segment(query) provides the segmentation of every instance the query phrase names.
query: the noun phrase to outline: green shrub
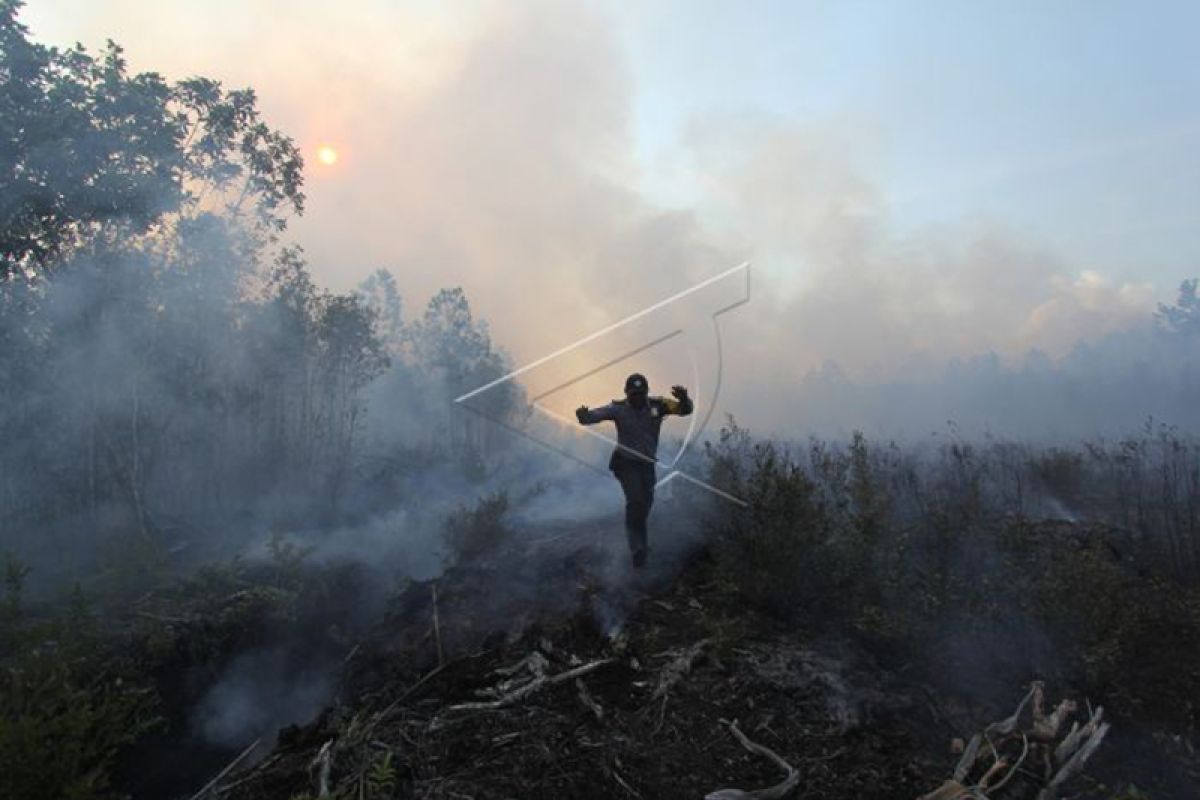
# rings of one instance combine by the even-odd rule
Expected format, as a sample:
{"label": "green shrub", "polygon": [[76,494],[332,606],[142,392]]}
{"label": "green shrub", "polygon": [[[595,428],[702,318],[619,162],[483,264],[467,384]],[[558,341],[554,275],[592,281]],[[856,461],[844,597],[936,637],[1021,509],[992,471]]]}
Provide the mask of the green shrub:
{"label": "green shrub", "polygon": [[721,432],[719,442],[709,446],[710,479],[721,489],[744,501],[747,505],[723,504],[709,532],[721,574],[758,607],[778,616],[791,617],[805,610],[835,608],[848,580],[853,577],[848,566],[840,561],[836,543],[832,541],[828,517],[812,481],[790,455],[772,443],[751,443],[748,434],[731,420]]}
{"label": "green shrub", "polygon": [[84,675],[69,661],[67,654],[48,647],[29,653],[7,666],[0,679],[0,796],[15,798],[59,798],[75,800],[116,797],[109,784],[110,773],[121,750],[158,724],[155,695],[150,690],[109,675]]}
{"label": "green shrub", "polygon": [[0,797],[87,800],[117,796],[110,789],[109,776],[122,749],[158,723],[156,697],[151,690],[105,666],[98,630],[78,586],[59,616],[46,620],[30,620],[21,612],[20,595],[26,570],[14,567],[15,561],[9,558],[9,594],[3,626],[3,647],[0,651]]}

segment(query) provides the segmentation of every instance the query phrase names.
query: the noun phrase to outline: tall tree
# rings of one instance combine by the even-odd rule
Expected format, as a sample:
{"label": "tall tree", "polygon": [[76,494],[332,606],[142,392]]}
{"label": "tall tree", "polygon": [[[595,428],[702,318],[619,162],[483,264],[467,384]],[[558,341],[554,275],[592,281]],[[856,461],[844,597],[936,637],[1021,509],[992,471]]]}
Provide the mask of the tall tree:
{"label": "tall tree", "polygon": [[130,74],[121,48],[111,41],[98,57],[79,45],[64,51],[29,41],[27,28],[18,21],[21,0],[0,0],[0,277],[37,274],[73,250],[97,239],[113,240],[149,233],[167,217],[190,216],[219,208],[238,216],[250,208],[255,225],[266,235],[283,229],[288,214],[303,211],[302,158],[291,140],[262,123],[252,90],[224,91],[218,82],[197,77],[170,85],[157,73]]}

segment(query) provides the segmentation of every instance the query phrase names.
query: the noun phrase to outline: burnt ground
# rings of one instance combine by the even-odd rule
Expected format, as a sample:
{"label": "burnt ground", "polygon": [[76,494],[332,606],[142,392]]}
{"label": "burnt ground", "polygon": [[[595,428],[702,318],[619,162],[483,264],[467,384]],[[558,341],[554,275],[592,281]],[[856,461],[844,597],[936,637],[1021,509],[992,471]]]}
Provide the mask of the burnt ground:
{"label": "burnt ground", "polygon": [[[282,729],[273,750],[251,767],[230,770],[209,792],[210,797],[287,799],[321,795],[323,786],[336,797],[507,798],[699,798],[719,788],[760,789],[784,779],[781,768],[741,747],[726,724],[734,719],[750,739],[773,750],[797,768],[799,783],[792,797],[906,798],[932,791],[948,777],[955,761],[950,742],[1010,713],[1026,687],[1018,685],[998,701],[947,694],[930,672],[910,663],[893,663],[850,638],[784,625],[754,612],[719,579],[709,556],[682,531],[659,535],[658,571],[634,577],[609,522],[521,541],[479,563],[451,568],[436,581],[411,583],[395,597],[383,621],[348,654],[338,699],[311,724]],[[1143,787],[1157,778],[1165,788],[1153,797],[1186,797],[1196,778],[1194,760],[1184,754],[1163,774],[1159,747],[1151,758],[1136,748],[1150,746],[1121,733],[1118,720],[1114,743],[1072,787],[1079,797],[1116,797],[1104,784],[1137,774]],[[492,702],[494,707],[453,707]]]}
{"label": "burnt ground", "polygon": [[[879,682],[878,673],[849,650],[835,654],[814,649],[801,633],[773,630],[769,620],[750,620],[706,580],[702,556],[694,560],[680,577],[663,586],[625,587],[615,599],[596,585],[588,568],[607,569],[607,553],[586,545],[565,552],[560,575],[572,577],[575,604],[560,603],[555,580],[539,582],[543,600],[556,602],[559,617],[523,625],[530,605],[501,596],[486,567],[440,580],[438,612],[444,657],[440,668],[432,628],[432,586],[412,585],[381,630],[382,638],[354,655],[342,701],[313,725],[282,731],[276,751],[240,780],[228,797],[288,797],[317,790],[320,767],[312,765],[322,745],[332,740],[330,783],[355,795],[390,754],[397,796],[499,798],[700,797],[721,786],[760,787],[782,779],[779,769],[743,750],[721,721],[736,719],[747,735],[786,756],[803,774],[803,796],[889,797],[918,794],[936,784],[943,764],[912,761],[916,741],[904,718],[924,703],[914,691]],[[582,678],[553,684],[503,709],[447,712],[450,705],[490,699],[488,691],[509,677],[501,673],[535,653],[545,658],[547,676],[604,661]],[[672,686],[664,686],[663,673],[672,665],[691,667]],[[623,602],[629,606],[618,630],[616,616]]]}

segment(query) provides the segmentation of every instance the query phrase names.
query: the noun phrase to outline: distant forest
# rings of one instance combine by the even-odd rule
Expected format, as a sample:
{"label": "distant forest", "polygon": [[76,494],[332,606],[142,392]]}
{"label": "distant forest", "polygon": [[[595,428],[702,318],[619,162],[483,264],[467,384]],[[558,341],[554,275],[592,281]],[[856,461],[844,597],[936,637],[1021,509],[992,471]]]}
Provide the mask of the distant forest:
{"label": "distant forest", "polygon": [[[495,432],[468,414],[452,414],[449,397],[502,373],[506,362],[460,288],[445,288],[409,318],[393,274],[380,269],[351,294],[330,293],[315,286],[301,249],[280,244],[289,219],[304,212],[303,159],[294,142],[262,119],[252,90],[229,90],[203,77],[171,82],[154,73],[131,74],[119,46],[111,42],[100,54],[37,45],[18,20],[19,3],[0,2],[0,427],[0,520],[7,546],[74,572],[108,548],[153,565],[169,542],[247,512],[287,525],[330,524],[362,512],[393,489],[398,453],[468,464],[494,443]],[[351,481],[358,469],[372,469],[370,482]],[[515,393],[497,401],[518,407]]]}

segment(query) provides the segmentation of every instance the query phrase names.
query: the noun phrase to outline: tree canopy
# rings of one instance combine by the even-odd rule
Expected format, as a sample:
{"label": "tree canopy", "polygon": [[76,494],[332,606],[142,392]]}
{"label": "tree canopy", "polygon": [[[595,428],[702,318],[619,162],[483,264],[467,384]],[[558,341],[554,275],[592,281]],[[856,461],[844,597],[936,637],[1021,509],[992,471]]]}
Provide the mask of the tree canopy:
{"label": "tree canopy", "polygon": [[216,209],[253,218],[253,225],[267,234],[283,230],[288,215],[303,211],[302,175],[303,159],[291,139],[262,122],[252,89],[225,91],[217,81],[196,77],[170,84],[155,72],[131,74],[120,46],[110,40],[102,53],[93,56],[81,44],[64,50],[30,41],[27,28],[18,21],[20,0],[0,0],[0,276],[36,274],[97,237],[125,237],[145,234],[168,219]]}

